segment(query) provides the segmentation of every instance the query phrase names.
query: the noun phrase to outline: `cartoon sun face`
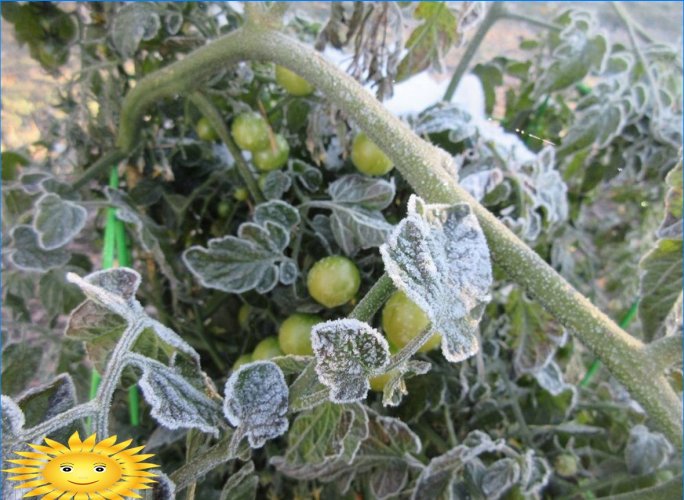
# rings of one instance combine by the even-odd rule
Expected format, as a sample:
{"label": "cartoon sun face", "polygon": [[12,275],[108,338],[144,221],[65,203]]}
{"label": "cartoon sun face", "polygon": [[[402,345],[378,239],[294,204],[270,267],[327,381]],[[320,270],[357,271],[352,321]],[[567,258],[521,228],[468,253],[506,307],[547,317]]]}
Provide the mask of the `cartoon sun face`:
{"label": "cartoon sun face", "polygon": [[21,466],[11,469],[2,470],[16,475],[8,479],[15,481],[26,481],[15,488],[20,489],[32,488],[24,497],[30,497],[42,495],[42,499],[56,499],[65,494],[65,498],[102,499],[122,499],[126,497],[141,498],[133,490],[150,488],[149,483],[154,483],[155,474],[145,470],[159,465],[144,462],[152,454],[137,454],[144,447],[128,448],[131,439],[117,444],[115,435],[97,443],[95,434],[82,441],[77,431],[69,438],[68,447],[45,437],[46,446],[29,444],[36,452],[14,452],[24,458],[7,461]]}

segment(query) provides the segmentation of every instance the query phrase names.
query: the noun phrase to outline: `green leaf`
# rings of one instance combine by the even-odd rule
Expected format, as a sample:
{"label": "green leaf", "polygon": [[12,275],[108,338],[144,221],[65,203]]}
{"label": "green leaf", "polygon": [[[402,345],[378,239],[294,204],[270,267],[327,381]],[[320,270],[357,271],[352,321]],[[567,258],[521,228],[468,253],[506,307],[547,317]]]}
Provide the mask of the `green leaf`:
{"label": "green leaf", "polygon": [[298,211],[290,205],[281,201],[273,200],[259,206],[255,212],[255,222],[247,222],[240,225],[237,236],[230,236],[209,240],[208,247],[193,246],[183,253],[183,259],[187,267],[205,287],[212,288],[231,293],[241,293],[253,289],[262,294],[272,290],[279,281],[285,284],[292,284],[296,278],[298,273],[295,263],[283,253],[290,241],[290,231],[299,221]]}
{"label": "green leaf", "polygon": [[567,337],[567,331],[558,324],[539,304],[528,299],[522,291],[515,290],[510,293],[506,307],[506,313],[510,321],[510,329],[509,334],[513,340],[515,351],[513,365],[518,374],[535,373],[544,367],[554,356],[559,346],[563,345]]}
{"label": "green leaf", "polygon": [[669,188],[666,194],[665,203],[665,216],[662,223],[656,234],[660,238],[682,239],[682,210],[683,202],[682,191],[683,175],[681,158],[679,162],[668,174],[666,178],[666,183]]}
{"label": "green leaf", "polygon": [[380,250],[386,270],[395,285],[425,312],[431,321],[431,330],[442,334],[442,351],[446,359],[452,362],[459,362],[475,354],[479,348],[477,336],[478,325],[485,305],[490,299],[489,289],[492,283],[492,272],[489,252],[486,240],[477,220],[468,205],[427,205],[421,199],[412,194],[408,204],[408,215],[400,223]]}
{"label": "green leaf", "polygon": [[71,201],[63,200],[56,194],[50,193],[42,196],[36,204],[36,215],[34,219],[34,228],[37,234],[40,247],[46,250],[52,250],[62,247],[70,242],[85,226],[87,215],[85,208]]}
{"label": "green leaf", "polygon": [[13,248],[9,256],[13,264],[19,269],[27,271],[47,272],[51,269],[62,267],[69,261],[71,254],[66,250],[62,248],[51,250],[44,250],[39,244],[38,235],[31,226],[21,225],[14,228],[11,233],[13,244]]}
{"label": "green leaf", "polygon": [[18,394],[32,384],[30,384],[38,374],[42,359],[43,351],[38,345],[31,345],[28,343],[23,342],[21,343],[10,343],[4,346],[2,353],[2,392],[8,395],[13,396]]}
{"label": "green leaf", "polygon": [[389,346],[384,337],[376,330],[365,323],[354,319],[342,319],[316,324],[311,331],[311,338],[313,350],[316,357],[316,372],[321,382],[330,388],[330,398],[332,402],[343,403],[358,401],[365,398],[370,387],[368,377],[381,371],[389,363]]}
{"label": "green leaf", "polygon": [[275,170],[268,173],[260,183],[262,191],[267,200],[281,199],[286,192],[290,189],[292,181],[290,177],[285,173],[279,170]]}
{"label": "green leaf", "polygon": [[408,52],[400,62],[397,69],[396,82],[400,82],[431,67],[436,70],[441,70],[441,62],[445,54],[454,44],[458,37],[458,24],[456,19],[445,2],[420,2],[414,11],[414,18],[425,21],[413,30],[404,47]]}
{"label": "green leaf", "polygon": [[251,447],[256,448],[262,447],[266,441],[278,437],[287,431],[289,422],[286,417],[288,410],[288,389],[282,371],[275,363],[268,361],[257,361],[242,366],[230,376],[225,386],[223,412],[229,422],[246,433]]}
{"label": "green leaf", "polygon": [[2,394],[1,398],[2,414],[2,434],[5,440],[11,441],[14,438],[18,437],[24,427],[25,422],[25,418],[22,411],[14,400],[8,396]]}
{"label": "green leaf", "polygon": [[656,247],[644,256],[639,265],[641,272],[639,311],[639,316],[642,326],[642,336],[647,342],[663,336],[665,321],[677,299],[682,289],[682,240],[661,239],[657,242]]}
{"label": "green leaf", "polygon": [[320,382],[316,373],[315,366],[315,362],[310,362],[302,371],[289,388],[289,407],[292,412],[297,412],[310,409],[327,400],[329,395],[329,388]]}
{"label": "green leaf", "polygon": [[301,413],[293,422],[288,435],[288,446],[284,455],[272,457],[271,462],[282,474],[301,480],[309,480],[329,476],[340,468],[352,463],[363,441],[368,435],[368,417],[363,407],[359,404],[347,404],[341,405],[328,402],[310,410]]}
{"label": "green leaf", "polygon": [[63,269],[53,269],[42,276],[39,283],[39,295],[41,303],[52,316],[69,313],[84,300],[83,294],[79,290],[66,280],[66,272],[72,272],[83,271],[79,268],[71,267],[67,267]]}
{"label": "green leaf", "polygon": [[174,366],[168,366],[138,354],[127,354],[127,361],[141,370],[142,374],[139,384],[145,398],[152,408],[151,415],[161,424],[170,429],[198,429],[205,433],[217,434],[221,419],[220,405],[187,381]]}
{"label": "green leaf", "polygon": [[255,499],[259,480],[258,476],[254,472],[254,465],[252,461],[249,461],[233,474],[229,478],[226,482],[220,494],[219,500],[251,500]]}
{"label": "green leaf", "polygon": [[485,112],[488,116],[492,115],[496,101],[496,87],[503,84],[503,74],[500,68],[495,65],[496,64],[478,64],[473,68],[472,72],[480,79],[484,93],[485,99]]}
{"label": "green leaf", "polygon": [[384,242],[392,228],[381,213],[393,200],[395,193],[395,186],[393,181],[389,182],[382,179],[375,179],[355,174],[342,177],[329,185],[328,192],[331,197],[331,201],[319,201],[309,202],[310,206],[333,210],[330,219],[330,226],[336,242],[346,255],[352,256],[360,249],[365,249],[379,246]]}
{"label": "green leaf", "polygon": [[29,164],[29,159],[18,153],[10,151],[5,151],[1,153],[0,164],[2,168],[2,181],[5,182],[13,180],[17,178],[20,167],[25,166]]}
{"label": "green leaf", "polygon": [[149,40],[155,37],[160,28],[161,24],[159,16],[152,5],[144,2],[124,5],[115,15],[111,25],[111,40],[116,50],[120,53],[123,58],[128,58],[134,55],[137,50],[140,43],[144,40]]}
{"label": "green leaf", "polygon": [[636,425],[630,431],[629,439],[625,448],[625,456],[628,472],[633,475],[639,475],[650,474],[658,470],[666,464],[673,451],[672,446],[662,434],[650,432],[644,425]]}

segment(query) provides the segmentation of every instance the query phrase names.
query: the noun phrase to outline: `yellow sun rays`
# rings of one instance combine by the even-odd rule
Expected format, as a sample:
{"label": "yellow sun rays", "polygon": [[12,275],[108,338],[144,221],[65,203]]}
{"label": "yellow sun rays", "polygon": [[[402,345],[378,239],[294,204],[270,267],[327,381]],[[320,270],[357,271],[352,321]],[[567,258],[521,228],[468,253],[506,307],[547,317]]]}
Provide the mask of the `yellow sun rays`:
{"label": "yellow sun rays", "polygon": [[83,440],[76,431],[68,440],[67,446],[51,439],[45,437],[45,445],[28,444],[34,451],[20,451],[14,453],[22,458],[7,461],[19,467],[2,470],[12,475],[8,480],[22,482],[15,489],[31,489],[24,496],[25,498],[41,496],[45,500],[63,499],[84,500],[123,500],[127,497],[142,498],[134,490],[150,489],[156,475],[148,470],[160,466],[145,461],[154,454],[140,454],[143,446],[128,448],[132,440],[116,443],[116,435],[97,442],[95,433]]}

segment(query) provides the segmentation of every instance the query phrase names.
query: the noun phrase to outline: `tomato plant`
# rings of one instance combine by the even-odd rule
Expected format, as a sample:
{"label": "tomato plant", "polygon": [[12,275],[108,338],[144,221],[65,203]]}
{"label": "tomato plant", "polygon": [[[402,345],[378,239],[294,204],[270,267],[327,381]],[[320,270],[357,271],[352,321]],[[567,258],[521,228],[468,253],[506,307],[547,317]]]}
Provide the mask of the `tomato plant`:
{"label": "tomato plant", "polygon": [[[2,5],[2,16],[36,63],[52,75],[64,71],[54,108],[40,115],[40,140],[15,151],[3,145],[3,460],[45,436],[62,442],[76,431],[127,437],[155,454],[153,498],[522,498],[681,497],[682,393],[682,95],[681,54],[633,21],[640,5],[611,4],[612,32],[583,6],[535,6],[463,2],[332,2],[326,19],[320,6],[275,2],[58,3]],[[525,26],[520,46],[487,50],[474,57],[490,30],[505,29],[504,20]],[[467,44],[452,72],[453,46]]]}

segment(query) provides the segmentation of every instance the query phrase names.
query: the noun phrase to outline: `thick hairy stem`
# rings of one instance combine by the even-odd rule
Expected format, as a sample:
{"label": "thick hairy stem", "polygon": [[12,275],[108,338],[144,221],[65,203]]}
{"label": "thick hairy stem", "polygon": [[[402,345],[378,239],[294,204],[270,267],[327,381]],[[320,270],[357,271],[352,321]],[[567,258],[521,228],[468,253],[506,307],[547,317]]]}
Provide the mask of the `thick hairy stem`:
{"label": "thick hairy stem", "polygon": [[44,435],[48,435],[70,424],[76,420],[82,419],[93,415],[97,413],[98,407],[93,400],[87,403],[81,404],[59,414],[52,418],[23,431],[19,440],[23,442],[33,442]]}
{"label": "thick hairy stem", "polygon": [[652,342],[644,347],[645,354],[655,366],[659,367],[663,371],[673,366],[682,364],[683,355],[682,334],[665,337]]}
{"label": "thick hairy stem", "polygon": [[372,287],[355,307],[348,317],[366,322],[370,321],[378,310],[388,299],[395,289],[394,285],[391,279],[387,274],[384,274]]}
{"label": "thick hairy stem", "polygon": [[391,357],[389,364],[385,367],[384,372],[388,372],[408,361],[435,333],[433,330],[431,325],[428,325],[426,329],[416,336],[397,353]]}
{"label": "thick hairy stem", "polygon": [[492,256],[511,278],[536,298],[542,305],[596,354],[616,378],[625,386],[678,448],[682,446],[682,414],[681,401],[654,364],[644,354],[641,342],[624,331],[563,279],[559,274],[457,183],[448,168],[453,161],[450,155],[417,137],[406,125],[388,111],[353,79],[313,50],[281,33],[252,28],[235,31],[202,48],[185,58],[145,78],[126,96],[122,108],[118,142],[124,151],[134,145],[142,115],[148,106],[159,98],[172,96],[196,88],[201,80],[229,64],[248,59],[277,62],[303,77],[334,102],[387,154],[416,193],[430,203],[469,203],[486,236]]}
{"label": "thick hairy stem", "polygon": [[109,420],[109,413],[114,392],[119,382],[121,375],[126,363],[126,354],[128,354],[146,325],[144,318],[139,318],[129,324],[119,340],[111,356],[104,373],[97,394],[95,401],[98,409],[95,419],[95,430],[98,436],[109,436],[108,424]]}
{"label": "thick hairy stem", "polygon": [[467,70],[469,65],[483,40],[490,28],[501,18],[505,8],[503,2],[492,2],[487,13],[473,37],[469,42],[466,49],[457,66],[450,81],[444,96],[443,100],[447,102],[451,100],[461,79]]}
{"label": "thick hairy stem", "polygon": [[220,113],[207,97],[197,91],[191,94],[190,98],[192,102],[209,122],[224,143],[235,160],[238,172],[245,183],[252,197],[257,204],[264,202],[265,199],[250,169],[239,148],[233,139]]}

